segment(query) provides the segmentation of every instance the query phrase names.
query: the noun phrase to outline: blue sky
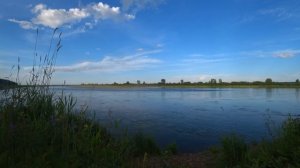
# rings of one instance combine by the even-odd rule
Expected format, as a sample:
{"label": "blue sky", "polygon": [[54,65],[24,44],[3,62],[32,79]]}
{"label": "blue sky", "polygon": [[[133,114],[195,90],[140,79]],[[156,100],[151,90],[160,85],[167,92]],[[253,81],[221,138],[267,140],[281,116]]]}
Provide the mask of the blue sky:
{"label": "blue sky", "polygon": [[139,80],[149,82],[157,82],[164,78],[169,82],[178,82],[182,79],[186,81],[201,81],[205,82],[212,78],[220,78],[224,81],[245,81],[264,80],[269,77],[276,81],[294,81],[300,77],[300,0],[228,0],[224,1],[216,0],[207,1],[199,0],[107,0],[100,1],[80,0],[50,0],[46,1],[28,0],[18,1],[14,0],[8,1],[0,0],[0,79],[10,76],[13,80],[16,70],[10,68],[16,64],[19,56],[21,61],[21,80],[25,82],[29,74],[28,67],[32,66],[37,27],[39,31],[38,44],[37,48],[39,55],[44,55],[49,45],[53,29],[59,27],[62,34],[62,48],[56,61],[55,73],[52,80],[52,84],[61,84],[65,81],[70,84],[90,83],[135,82]]}

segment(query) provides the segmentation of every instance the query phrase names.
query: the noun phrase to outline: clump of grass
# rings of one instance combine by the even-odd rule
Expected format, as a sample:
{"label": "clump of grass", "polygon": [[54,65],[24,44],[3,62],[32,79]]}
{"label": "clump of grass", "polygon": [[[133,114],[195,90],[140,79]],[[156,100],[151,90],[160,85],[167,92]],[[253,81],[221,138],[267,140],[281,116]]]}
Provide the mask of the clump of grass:
{"label": "clump of grass", "polygon": [[299,118],[292,118],[290,115],[288,118],[282,125],[276,134],[272,134],[274,138],[270,141],[266,141],[264,140],[259,143],[255,145],[249,145],[248,144],[246,148],[246,143],[235,135],[227,136],[222,142],[221,155],[219,163],[220,167],[247,167],[260,168],[279,167],[277,168],[286,167],[300,167],[300,122]]}
{"label": "clump of grass", "polygon": [[221,142],[222,146],[221,151],[221,159],[222,165],[224,165],[226,167],[234,167],[236,166],[245,159],[245,157],[247,150],[247,146],[243,138],[235,134],[232,134],[232,135],[224,137]]}

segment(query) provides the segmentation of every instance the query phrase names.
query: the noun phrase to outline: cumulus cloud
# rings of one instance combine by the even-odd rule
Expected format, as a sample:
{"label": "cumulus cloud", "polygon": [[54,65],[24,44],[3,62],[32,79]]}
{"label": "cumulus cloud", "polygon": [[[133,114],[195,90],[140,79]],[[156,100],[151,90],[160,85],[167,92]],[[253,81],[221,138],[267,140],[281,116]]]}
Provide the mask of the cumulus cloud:
{"label": "cumulus cloud", "polygon": [[155,51],[151,51],[139,53],[134,55],[119,57],[115,57],[107,56],[102,59],[99,61],[92,62],[90,61],[86,61],[71,65],[65,66],[56,66],[55,69],[57,71],[67,72],[86,71],[91,71],[110,72],[123,71],[136,70],[144,68],[154,64],[156,64],[162,62],[158,59],[152,58],[146,55],[157,53],[161,51],[157,50],[153,50]]}
{"label": "cumulus cloud", "polygon": [[55,28],[59,27],[63,25],[78,22],[82,19],[83,19],[89,16],[90,14],[84,9],[72,8],[67,10],[65,9],[49,9],[45,6],[47,5],[40,4],[35,6],[32,10],[33,13],[36,14],[36,17],[32,19],[32,23],[38,25],[42,25],[46,27]]}
{"label": "cumulus cloud", "polygon": [[109,5],[105,4],[104,5],[101,1],[100,3],[92,5],[91,4],[91,9],[88,9],[88,11],[92,13],[96,19],[105,19],[114,18],[119,16],[121,12],[120,11],[120,7],[110,7]]}
{"label": "cumulus cloud", "polygon": [[121,12],[120,7],[112,7],[104,3],[101,2],[97,3],[91,3],[84,7],[79,8],[61,9],[57,9],[49,8],[44,4],[38,4],[34,6],[30,11],[35,15],[30,21],[11,19],[9,21],[19,24],[22,28],[27,29],[33,29],[40,25],[46,27],[55,28],[63,26],[70,26],[79,22],[85,19],[85,25],[89,27],[94,26],[90,23],[93,22],[97,23],[100,20],[105,20],[109,19],[116,20],[130,20],[135,18],[135,16],[131,14]]}
{"label": "cumulus cloud", "polygon": [[284,58],[289,58],[294,57],[300,54],[300,50],[281,50],[283,51],[277,51],[272,53],[273,57]]}

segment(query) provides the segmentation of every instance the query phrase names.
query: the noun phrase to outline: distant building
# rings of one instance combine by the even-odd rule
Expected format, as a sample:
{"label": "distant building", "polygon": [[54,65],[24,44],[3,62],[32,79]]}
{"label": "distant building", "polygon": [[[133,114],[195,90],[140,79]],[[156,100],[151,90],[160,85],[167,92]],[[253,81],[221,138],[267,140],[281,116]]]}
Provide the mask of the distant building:
{"label": "distant building", "polygon": [[140,85],[141,84],[140,80],[137,80],[137,84]]}
{"label": "distant building", "polygon": [[183,84],[184,82],[184,80],[182,80],[181,79],[180,84]]}
{"label": "distant building", "polygon": [[161,79],[161,83],[159,84],[166,84],[166,80],[165,79]]}

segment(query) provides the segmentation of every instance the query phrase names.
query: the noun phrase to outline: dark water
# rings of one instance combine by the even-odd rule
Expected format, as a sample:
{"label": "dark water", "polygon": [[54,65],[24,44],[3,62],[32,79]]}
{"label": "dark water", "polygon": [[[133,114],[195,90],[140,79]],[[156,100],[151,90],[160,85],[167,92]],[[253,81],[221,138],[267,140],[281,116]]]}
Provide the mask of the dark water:
{"label": "dark water", "polygon": [[[226,89],[208,89],[199,88],[190,89],[174,88],[176,89],[164,88],[139,88],[117,89],[101,89],[66,87],[64,89],[65,93],[70,93],[77,98],[77,104],[76,108],[80,109],[83,105],[87,105],[90,111],[94,112],[97,120],[109,128],[116,136],[121,130],[126,128],[130,135],[140,131],[152,136],[162,147],[170,143],[176,143],[180,152],[194,152],[208,148],[209,146],[218,144],[221,137],[234,132],[243,135],[248,141],[259,140],[262,138],[268,138],[268,134],[266,122],[270,117],[275,123],[279,124],[286,118],[288,114],[295,115],[300,115],[300,89],[266,89],[262,88],[256,89]],[[118,120],[120,128],[114,128],[113,123]]]}

